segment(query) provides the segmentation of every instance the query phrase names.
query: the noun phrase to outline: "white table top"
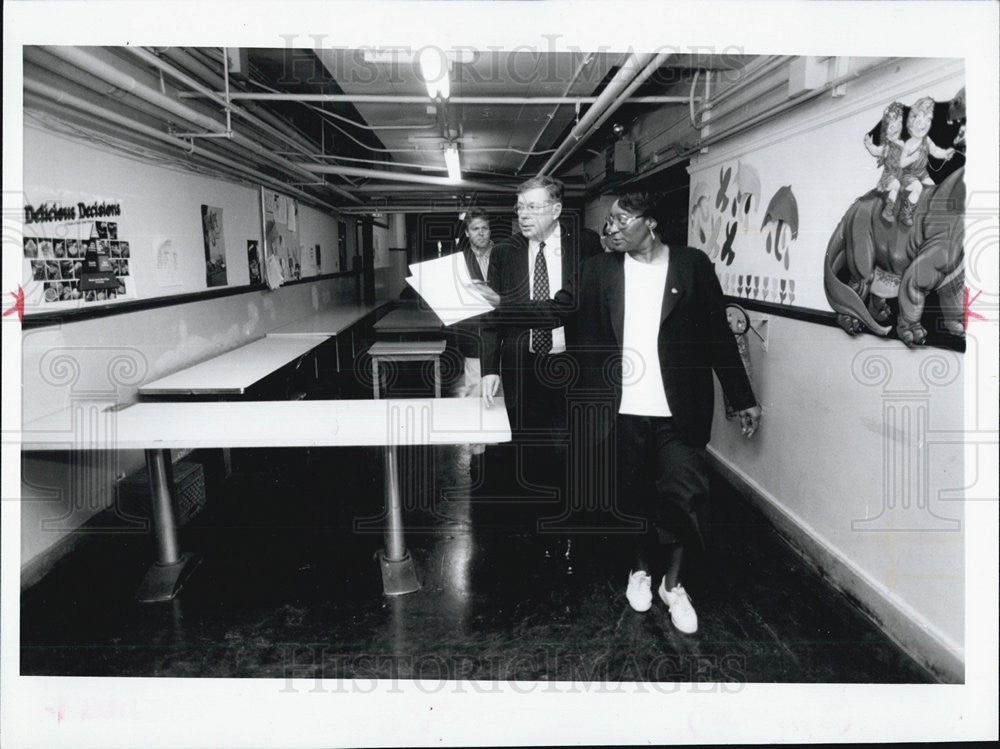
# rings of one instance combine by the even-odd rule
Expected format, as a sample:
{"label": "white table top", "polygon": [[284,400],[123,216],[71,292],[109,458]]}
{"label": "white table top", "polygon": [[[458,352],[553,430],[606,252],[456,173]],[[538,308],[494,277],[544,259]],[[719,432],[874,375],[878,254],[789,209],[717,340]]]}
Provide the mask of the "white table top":
{"label": "white table top", "polygon": [[310,316],[305,317],[282,326],[268,333],[268,337],[277,336],[314,336],[329,337],[338,335],[351,327],[368,315],[385,305],[386,301],[369,305],[344,305],[329,308]]}
{"label": "white table top", "polygon": [[21,450],[78,450],[275,447],[363,446],[459,444],[469,442],[499,443],[511,440],[507,413],[502,402],[488,409],[479,397],[413,399],[298,401],[247,401],[180,403],[140,403],[109,411],[104,404],[88,401],[26,424],[21,433]]}
{"label": "white table top", "polygon": [[443,354],[446,347],[446,341],[407,341],[397,342],[377,341],[367,350],[370,356],[388,357],[400,355],[421,355],[426,356]]}
{"label": "white table top", "polygon": [[326,339],[319,337],[264,337],[210,359],[154,381],[141,385],[138,390],[142,395],[199,394],[242,394],[247,388],[321,344]]}

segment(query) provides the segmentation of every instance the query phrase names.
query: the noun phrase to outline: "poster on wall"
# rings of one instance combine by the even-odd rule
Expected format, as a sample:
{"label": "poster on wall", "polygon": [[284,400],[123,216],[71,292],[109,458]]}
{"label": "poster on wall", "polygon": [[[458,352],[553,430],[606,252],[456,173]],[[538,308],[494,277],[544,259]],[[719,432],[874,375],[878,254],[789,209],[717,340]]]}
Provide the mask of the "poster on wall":
{"label": "poster on wall", "polygon": [[208,288],[227,285],[227,274],[222,215],[222,209],[202,204],[201,210],[205,255],[206,273],[206,280]]}
{"label": "poster on wall", "polygon": [[40,313],[136,297],[132,282],[131,244],[118,225],[125,215],[123,201],[63,192],[50,188],[29,188],[25,190],[24,233],[22,240],[23,284],[26,308]]}
{"label": "poster on wall", "polygon": [[249,284],[258,284],[262,282],[261,268],[258,245],[258,240],[247,240],[247,249],[249,276]]}
{"label": "poster on wall", "polygon": [[282,278],[286,281],[302,278],[302,251],[298,233],[298,213],[299,209],[297,201],[272,191],[262,188],[262,203],[265,247],[264,251],[265,257],[274,257],[280,266]]}

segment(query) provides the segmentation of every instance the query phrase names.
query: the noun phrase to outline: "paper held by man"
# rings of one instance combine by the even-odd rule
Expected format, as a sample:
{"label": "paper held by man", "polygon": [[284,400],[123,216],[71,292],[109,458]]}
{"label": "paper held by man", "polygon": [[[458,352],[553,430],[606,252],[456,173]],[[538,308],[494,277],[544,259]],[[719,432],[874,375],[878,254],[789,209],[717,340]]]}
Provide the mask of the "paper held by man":
{"label": "paper held by man", "polygon": [[477,289],[470,275],[463,254],[458,252],[446,256],[410,265],[409,269],[411,274],[406,280],[409,285],[415,289],[442,321],[447,326],[492,310],[494,308]]}

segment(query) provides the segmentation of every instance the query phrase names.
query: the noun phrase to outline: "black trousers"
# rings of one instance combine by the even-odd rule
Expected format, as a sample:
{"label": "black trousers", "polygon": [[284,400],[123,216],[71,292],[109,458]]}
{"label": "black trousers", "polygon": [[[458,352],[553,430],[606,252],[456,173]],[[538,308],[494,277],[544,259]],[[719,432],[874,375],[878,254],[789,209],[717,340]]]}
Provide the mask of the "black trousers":
{"label": "black trousers", "polygon": [[651,536],[643,546],[648,549],[650,543],[669,544],[679,543],[692,550],[704,551],[709,492],[707,453],[704,447],[693,447],[683,442],[672,418],[619,414],[616,419],[616,428],[619,501],[625,513],[643,518],[649,523]]}
{"label": "black trousers", "polygon": [[506,372],[504,379],[509,385],[511,377],[516,378],[511,399],[505,387],[505,400],[512,431],[512,443],[500,452],[508,454],[505,464],[512,473],[511,477],[523,491],[524,496],[537,495],[539,491],[556,494],[551,501],[545,501],[537,508],[541,515],[559,514],[557,508],[565,503],[569,430],[567,422],[567,388],[572,379],[575,363],[567,354],[536,355],[526,352],[518,361],[519,365],[514,372]]}

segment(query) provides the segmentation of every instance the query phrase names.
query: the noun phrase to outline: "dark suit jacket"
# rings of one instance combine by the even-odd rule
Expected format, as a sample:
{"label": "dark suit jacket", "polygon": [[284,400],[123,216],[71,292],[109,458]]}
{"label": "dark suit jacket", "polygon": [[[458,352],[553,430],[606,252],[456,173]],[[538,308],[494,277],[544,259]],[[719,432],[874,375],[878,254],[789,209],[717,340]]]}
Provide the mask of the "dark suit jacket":
{"label": "dark suit jacket", "polygon": [[[484,318],[482,375],[501,374],[506,402],[509,408],[518,401],[518,377],[528,360],[529,351],[530,327],[525,326],[521,311],[531,314],[529,275],[529,241],[519,233],[496,245],[491,258],[488,283],[501,297],[501,310]],[[584,260],[602,252],[599,235],[587,228],[574,229],[561,224],[562,280],[564,286],[578,284],[581,265]],[[572,302],[562,313],[568,350],[578,335],[576,322],[570,314],[572,307]]]}
{"label": "dark suit jacket", "polygon": [[[482,330],[483,320],[478,317],[457,323],[451,326],[450,332],[458,349],[464,357],[475,358],[482,358]],[[470,275],[473,280],[488,281],[483,276],[480,266],[472,249],[467,245],[462,251]],[[495,248],[491,257],[491,265],[495,252]]]}
{"label": "dark suit jacket", "polygon": [[[713,370],[735,410],[743,410],[757,404],[732,333],[726,322],[723,295],[712,263],[702,251],[684,246],[671,246],[658,335],[658,353],[665,392],[671,413],[685,443],[701,447],[709,441],[714,403]],[[579,368],[573,399],[609,406],[593,412],[599,414],[598,421],[590,427],[597,436],[607,436],[622,399],[622,356],[624,313],[624,254],[615,252],[593,257],[583,265],[579,286],[561,289],[552,303],[535,306],[534,322],[555,324],[558,319],[575,318],[579,334],[572,350]]]}

